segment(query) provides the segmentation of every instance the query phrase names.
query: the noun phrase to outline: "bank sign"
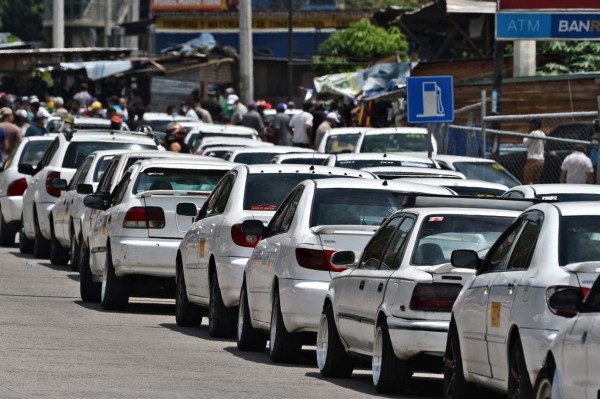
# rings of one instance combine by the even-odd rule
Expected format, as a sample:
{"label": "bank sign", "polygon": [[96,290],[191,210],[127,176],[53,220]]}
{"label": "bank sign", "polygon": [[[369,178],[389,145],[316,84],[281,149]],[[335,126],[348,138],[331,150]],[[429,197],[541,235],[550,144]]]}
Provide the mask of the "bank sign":
{"label": "bank sign", "polygon": [[553,10],[600,10],[600,0],[498,0],[498,11],[511,10],[526,10],[530,11]]}
{"label": "bank sign", "polygon": [[556,13],[496,13],[496,40],[600,40],[600,13],[596,14]]}

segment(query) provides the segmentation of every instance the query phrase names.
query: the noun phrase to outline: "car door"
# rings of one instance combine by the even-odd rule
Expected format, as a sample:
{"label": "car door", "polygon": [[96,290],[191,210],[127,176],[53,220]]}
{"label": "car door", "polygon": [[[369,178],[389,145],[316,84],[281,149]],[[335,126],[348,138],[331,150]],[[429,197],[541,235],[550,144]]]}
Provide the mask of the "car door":
{"label": "car door", "polygon": [[[119,159],[115,158],[105,172],[100,181],[96,190],[96,193],[110,193],[113,180],[119,163]],[[84,239],[86,239],[88,234],[92,229],[99,215],[102,211],[98,209],[89,209],[91,210],[86,210],[84,214],[89,214],[89,218],[83,220],[82,230]]]}
{"label": "car door", "polygon": [[54,212],[55,218],[54,224],[56,237],[61,241],[68,241],[70,237],[70,229],[71,207],[75,198],[78,195],[76,189],[79,184],[84,182],[87,175],[94,160],[93,158],[88,157],[76,172],[68,186],[67,190],[61,194],[61,199],[54,205],[59,208]]}
{"label": "car door", "polygon": [[463,298],[458,307],[454,308],[454,316],[459,330],[463,339],[461,343],[461,353],[467,372],[486,377],[491,377],[491,369],[489,361],[486,338],[487,328],[487,313],[490,289],[492,284],[498,275],[504,268],[508,261],[511,249],[524,223],[524,219],[518,219],[500,237],[489,251],[479,273],[472,282],[465,290]]}
{"label": "car door", "polygon": [[487,330],[486,335],[487,347],[493,378],[500,380],[508,379],[508,335],[511,324],[510,318],[514,306],[527,306],[529,290],[532,280],[527,276],[530,263],[541,228],[543,221],[543,213],[536,211],[531,211],[521,216],[523,226],[519,231],[517,239],[510,252],[509,260],[502,272],[498,273],[491,286],[487,309]]}

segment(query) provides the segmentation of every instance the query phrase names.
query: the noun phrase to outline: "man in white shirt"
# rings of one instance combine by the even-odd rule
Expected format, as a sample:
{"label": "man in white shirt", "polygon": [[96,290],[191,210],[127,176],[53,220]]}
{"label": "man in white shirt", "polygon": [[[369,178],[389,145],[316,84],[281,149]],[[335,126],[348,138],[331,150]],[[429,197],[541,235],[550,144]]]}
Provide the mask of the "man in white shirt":
{"label": "man in white shirt", "polygon": [[527,160],[524,169],[524,184],[535,184],[539,183],[542,172],[544,168],[544,140],[536,138],[534,137],[546,137],[545,133],[541,130],[542,123],[540,119],[533,119],[529,121],[530,125],[530,136],[523,139],[524,146],[527,147]]}
{"label": "man in white shirt", "polygon": [[585,147],[577,147],[572,153],[565,158],[561,166],[560,183],[576,184],[593,184],[594,180],[593,166],[591,160],[585,153]]}
{"label": "man in white shirt", "polygon": [[313,115],[309,112],[312,107],[312,103],[306,101],[303,105],[303,111],[293,116],[289,124],[289,129],[292,134],[292,146],[307,148],[312,148],[312,131]]}

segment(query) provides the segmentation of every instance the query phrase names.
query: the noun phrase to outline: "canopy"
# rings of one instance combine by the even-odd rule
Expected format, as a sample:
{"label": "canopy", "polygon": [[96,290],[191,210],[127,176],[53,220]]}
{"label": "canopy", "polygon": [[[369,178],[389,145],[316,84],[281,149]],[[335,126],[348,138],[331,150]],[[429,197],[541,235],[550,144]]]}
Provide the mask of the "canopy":
{"label": "canopy", "polygon": [[133,66],[131,61],[90,61],[86,62],[70,62],[60,63],[60,68],[64,70],[76,70],[85,69],[88,77],[91,80],[97,80],[120,73],[131,70]]}

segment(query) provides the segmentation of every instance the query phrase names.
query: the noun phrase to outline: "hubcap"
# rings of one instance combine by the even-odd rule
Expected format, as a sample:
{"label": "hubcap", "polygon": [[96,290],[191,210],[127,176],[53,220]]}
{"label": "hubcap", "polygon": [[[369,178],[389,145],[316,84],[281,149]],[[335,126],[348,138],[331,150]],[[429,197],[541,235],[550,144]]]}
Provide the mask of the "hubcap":
{"label": "hubcap", "polygon": [[540,385],[536,394],[536,399],[550,399],[551,397],[552,390],[552,386],[551,382],[547,379],[543,379]]}
{"label": "hubcap", "polygon": [[378,327],[375,339],[373,351],[372,362],[372,373],[373,382],[376,386],[380,378],[381,372],[383,352],[383,336],[382,332],[381,327]]}
{"label": "hubcap", "polygon": [[322,314],[320,319],[318,331],[317,336],[316,349],[317,361],[319,369],[322,370],[325,366],[327,360],[328,342],[328,334],[329,336],[327,318],[325,314]]}
{"label": "hubcap", "polygon": [[241,299],[239,305],[238,312],[238,316],[237,333],[238,341],[242,341],[242,335],[244,318],[245,310],[245,294],[246,296],[245,290],[242,290]]}

